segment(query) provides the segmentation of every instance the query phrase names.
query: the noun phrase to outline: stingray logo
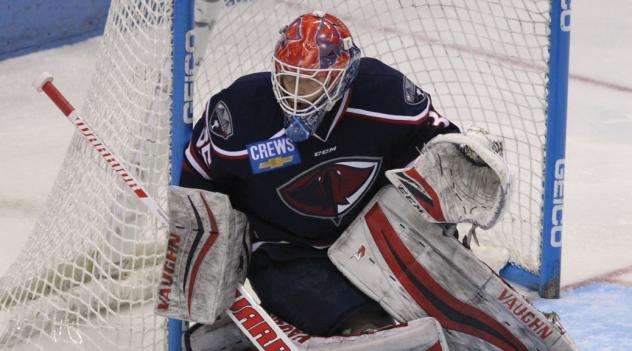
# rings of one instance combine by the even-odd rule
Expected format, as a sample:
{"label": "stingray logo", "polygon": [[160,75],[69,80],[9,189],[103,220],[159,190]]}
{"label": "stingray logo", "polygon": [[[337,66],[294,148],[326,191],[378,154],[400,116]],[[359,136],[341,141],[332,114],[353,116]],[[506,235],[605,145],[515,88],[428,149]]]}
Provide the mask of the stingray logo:
{"label": "stingray logo", "polygon": [[330,160],[317,165],[297,176],[277,189],[277,193],[286,206],[298,213],[305,216],[332,220],[336,226],[340,225],[342,218],[354,208],[371,188],[377,177],[382,162],[382,158],[366,157],[345,157]]}

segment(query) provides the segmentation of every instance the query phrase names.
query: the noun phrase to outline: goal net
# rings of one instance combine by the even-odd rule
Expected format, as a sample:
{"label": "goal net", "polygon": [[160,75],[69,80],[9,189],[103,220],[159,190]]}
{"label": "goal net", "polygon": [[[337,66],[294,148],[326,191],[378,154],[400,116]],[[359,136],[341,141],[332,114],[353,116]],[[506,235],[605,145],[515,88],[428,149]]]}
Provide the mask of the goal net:
{"label": "goal net", "polygon": [[[364,56],[375,57],[400,70],[431,95],[438,111],[464,129],[470,126],[483,127],[503,138],[513,178],[512,199],[501,223],[491,231],[478,233],[482,245],[492,247],[527,275],[539,276],[542,265],[542,234],[545,223],[545,166],[549,153],[548,123],[551,31],[551,0],[345,0],[224,0],[219,9],[204,11],[204,1],[199,4],[196,21],[202,24],[196,30],[196,60],[194,116],[200,116],[208,99],[242,75],[271,69],[271,53],[281,27],[302,13],[320,8],[337,16],[347,24]],[[158,284],[167,236],[166,230],[141,205],[78,133],[73,138],[44,212],[18,259],[0,279],[0,349],[15,350],[145,350],[166,348],[166,320],[153,314],[154,287]],[[184,150],[172,147],[173,59],[174,0],[112,0],[95,73],[81,112],[88,123],[144,185],[161,206],[166,209],[166,191],[169,183],[172,159]],[[63,88],[63,74],[58,84]]]}

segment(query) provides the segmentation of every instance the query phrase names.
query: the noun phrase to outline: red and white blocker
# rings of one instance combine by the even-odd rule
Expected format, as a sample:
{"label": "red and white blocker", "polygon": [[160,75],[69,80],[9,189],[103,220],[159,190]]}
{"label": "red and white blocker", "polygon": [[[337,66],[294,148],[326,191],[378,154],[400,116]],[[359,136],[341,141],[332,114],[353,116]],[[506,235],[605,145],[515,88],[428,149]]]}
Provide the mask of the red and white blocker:
{"label": "red and white blocker", "polygon": [[429,316],[435,318],[446,332],[446,339],[451,350],[577,350],[576,346],[560,325],[549,320],[500,278],[493,270],[483,263],[451,235],[444,235],[441,224],[428,222],[394,187],[389,185],[381,190],[329,250],[329,257],[345,276],[366,294],[377,301],[397,321],[410,321]]}

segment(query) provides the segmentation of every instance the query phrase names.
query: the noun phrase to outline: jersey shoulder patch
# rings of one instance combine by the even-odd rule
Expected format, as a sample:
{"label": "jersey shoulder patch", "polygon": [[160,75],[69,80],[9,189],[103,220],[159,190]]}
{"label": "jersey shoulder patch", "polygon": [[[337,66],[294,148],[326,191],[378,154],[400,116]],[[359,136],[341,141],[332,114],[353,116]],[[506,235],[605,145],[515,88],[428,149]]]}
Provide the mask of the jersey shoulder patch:
{"label": "jersey shoulder patch", "polygon": [[407,77],[403,77],[403,94],[404,100],[406,104],[414,106],[415,105],[419,105],[427,101],[428,97],[426,93],[420,88],[416,85]]}
{"label": "jersey shoulder patch", "polygon": [[208,127],[212,134],[225,140],[226,140],[232,136],[234,131],[233,128],[233,123],[231,115],[230,110],[224,101],[220,100],[214,106],[207,123],[208,123]]}
{"label": "jersey shoulder patch", "polygon": [[247,158],[246,146],[250,143],[268,138],[282,129],[282,119],[278,117],[278,107],[272,89],[269,71],[239,77],[235,82],[212,97],[209,101],[203,119],[209,133],[212,149],[216,155],[227,159]]}

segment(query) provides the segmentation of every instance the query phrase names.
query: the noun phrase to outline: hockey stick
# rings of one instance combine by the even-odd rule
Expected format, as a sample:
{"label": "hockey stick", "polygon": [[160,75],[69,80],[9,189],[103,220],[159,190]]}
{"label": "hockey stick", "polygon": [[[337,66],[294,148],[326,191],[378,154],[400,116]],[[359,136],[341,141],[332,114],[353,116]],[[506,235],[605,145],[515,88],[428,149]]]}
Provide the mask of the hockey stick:
{"label": "hockey stick", "polygon": [[[105,160],[111,167],[114,172],[120,176],[127,186],[135,195],[156,217],[162,224],[169,226],[168,216],[147,192],[140,182],[121,164],[117,160],[115,156],[98,136],[94,132],[53,83],[53,75],[44,71],[33,83],[34,88],[39,92],[44,92],[70,121],[77,127],[88,142]],[[288,337],[271,318],[264,309],[259,306],[241,284],[237,289],[235,301],[226,313],[248,338],[259,351],[269,351],[273,350],[284,351],[298,351],[297,347],[290,341]],[[247,310],[247,314],[242,312]]]}

